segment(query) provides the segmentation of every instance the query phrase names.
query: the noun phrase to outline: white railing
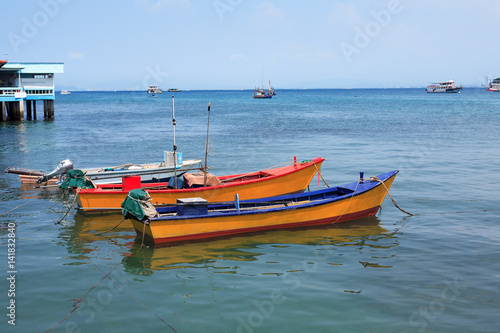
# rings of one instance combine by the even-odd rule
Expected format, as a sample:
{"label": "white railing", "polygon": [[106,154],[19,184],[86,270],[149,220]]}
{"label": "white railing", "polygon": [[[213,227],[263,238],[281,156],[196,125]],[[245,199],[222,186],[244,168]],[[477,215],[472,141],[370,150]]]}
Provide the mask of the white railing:
{"label": "white railing", "polygon": [[13,96],[17,93],[25,93],[29,96],[50,95],[50,96],[54,95],[54,87],[52,86],[50,87],[29,87],[24,89],[20,87],[0,87],[0,96]]}

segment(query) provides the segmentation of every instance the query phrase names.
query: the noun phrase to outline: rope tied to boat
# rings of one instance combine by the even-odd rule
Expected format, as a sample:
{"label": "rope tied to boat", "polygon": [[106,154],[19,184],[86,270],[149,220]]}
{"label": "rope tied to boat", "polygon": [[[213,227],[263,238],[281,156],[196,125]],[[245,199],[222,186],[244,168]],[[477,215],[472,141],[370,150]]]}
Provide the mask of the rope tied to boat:
{"label": "rope tied to boat", "polygon": [[97,233],[97,235],[101,235],[112,231],[118,227],[125,219],[124,217],[119,223],[110,229],[99,233]]}
{"label": "rope tied to boat", "polygon": [[[67,315],[67,316],[55,324],[46,331],[46,333],[50,332],[54,328],[69,318],[72,313],[79,308],[86,296],[94,289],[103,281],[107,278],[116,283],[109,275],[118,267],[123,264],[126,260],[130,258],[139,252],[143,248],[144,244],[144,239],[146,224],[144,224],[143,229],[143,235],[141,244],[138,250],[135,251],[129,255],[124,257],[121,261],[117,264],[96,283],[80,298],[75,298],[70,300],[75,301],[72,308]],[[158,318],[162,322],[167,326],[174,332],[177,332],[173,327],[155,313],[149,309],[143,304],[130,294],[129,295],[131,296],[144,308]]]}
{"label": "rope tied to boat", "polygon": [[408,212],[399,207],[396,202],[391,195],[388,188],[386,187],[385,183],[376,176],[371,176],[370,179],[370,181],[374,182],[375,181],[380,182],[384,187],[386,191],[392,202],[395,206],[397,208],[401,211],[409,215],[409,216],[413,216],[414,214]]}
{"label": "rope tied to boat", "polygon": [[[309,160],[309,162],[312,162],[316,169],[319,176],[327,187],[330,188],[329,184],[326,181],[323,177],[321,172],[319,168],[317,167],[316,163],[313,162]],[[319,181],[318,184],[319,186]]]}

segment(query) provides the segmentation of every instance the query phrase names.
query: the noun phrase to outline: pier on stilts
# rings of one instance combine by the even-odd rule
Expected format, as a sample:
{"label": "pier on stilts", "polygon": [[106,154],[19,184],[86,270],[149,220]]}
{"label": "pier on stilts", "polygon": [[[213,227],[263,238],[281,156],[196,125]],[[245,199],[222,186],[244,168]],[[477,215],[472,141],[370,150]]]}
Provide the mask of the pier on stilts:
{"label": "pier on stilts", "polygon": [[9,62],[0,60],[0,121],[14,121],[33,120],[37,120],[37,101],[43,101],[44,119],[54,119],[54,114],[55,86],[54,81],[55,73],[64,73],[64,64],[61,62]]}

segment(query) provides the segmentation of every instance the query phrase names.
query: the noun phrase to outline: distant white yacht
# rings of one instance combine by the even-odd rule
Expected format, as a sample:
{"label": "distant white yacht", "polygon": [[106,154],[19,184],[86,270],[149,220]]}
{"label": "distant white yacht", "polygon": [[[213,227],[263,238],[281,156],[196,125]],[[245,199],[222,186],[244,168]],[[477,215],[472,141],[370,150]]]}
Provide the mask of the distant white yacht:
{"label": "distant white yacht", "polygon": [[70,92],[66,90],[63,90],[59,93],[62,95],[67,95],[72,94]]}
{"label": "distant white yacht", "polygon": [[500,78],[495,78],[497,79],[492,80],[489,85],[487,89],[486,89],[487,91],[500,92]]}
{"label": "distant white yacht", "polygon": [[460,93],[460,91],[464,88],[461,86],[456,86],[453,80],[450,80],[446,82],[437,83],[433,83],[427,86],[426,92],[430,93]]}
{"label": "distant white yacht", "polygon": [[151,85],[150,85],[147,90],[148,94],[152,97],[156,97],[157,94],[161,94],[162,93],[162,89],[157,86]]}

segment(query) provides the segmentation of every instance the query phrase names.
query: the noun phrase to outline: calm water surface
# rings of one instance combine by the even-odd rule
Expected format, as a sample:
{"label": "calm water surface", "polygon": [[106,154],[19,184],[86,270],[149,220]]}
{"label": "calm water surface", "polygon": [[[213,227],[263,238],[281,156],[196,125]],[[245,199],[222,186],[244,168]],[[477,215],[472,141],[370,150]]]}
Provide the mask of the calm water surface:
{"label": "calm water surface", "polygon": [[[387,199],[376,217],[317,228],[275,231],[160,248],[145,247],[121,264],[122,260],[139,249],[140,241],[127,221],[110,233],[98,235],[121,222],[121,215],[83,216],[72,211],[59,223],[70,207],[73,197],[62,199],[59,191],[22,187],[16,175],[0,173],[0,270],[1,332],[44,332],[67,316],[76,301],[94,287],[77,309],[51,332],[465,332],[497,332],[500,325],[500,218],[500,185],[496,179],[500,171],[500,95],[477,89],[464,89],[461,94],[427,94],[421,89],[284,90],[271,100],[252,100],[250,91],[196,91],[175,93],[176,143],[185,158],[203,158],[209,101],[212,105],[210,117],[210,139],[213,149],[207,161],[215,175],[253,171],[298,159],[324,156],[323,177],[331,185],[354,181],[362,170],[369,176],[397,169],[401,170],[390,191],[400,207],[415,214],[407,217]],[[14,166],[52,171],[61,159],[71,158],[76,168],[161,160],[163,150],[172,150],[171,94],[165,92],[158,98],[148,98],[144,92],[75,92],[55,99],[55,119],[0,124],[0,170]],[[15,296],[9,296],[8,250],[9,226],[15,225]],[[15,326],[8,324],[10,300],[15,300]],[[326,187],[315,178],[310,189]],[[110,278],[95,286],[111,270]]]}

